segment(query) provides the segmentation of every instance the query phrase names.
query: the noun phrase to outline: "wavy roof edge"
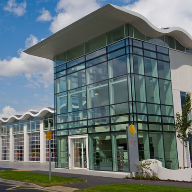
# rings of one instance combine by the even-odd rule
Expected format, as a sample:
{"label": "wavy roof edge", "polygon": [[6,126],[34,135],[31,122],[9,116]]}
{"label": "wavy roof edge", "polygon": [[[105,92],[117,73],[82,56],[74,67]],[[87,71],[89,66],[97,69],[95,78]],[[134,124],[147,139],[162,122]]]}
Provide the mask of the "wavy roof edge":
{"label": "wavy roof edge", "polygon": [[53,60],[54,56],[68,50],[92,39],[98,36],[108,32],[124,24],[129,23],[136,27],[139,31],[145,35],[153,38],[157,38],[163,35],[169,35],[173,37],[181,44],[185,47],[191,49],[192,47],[192,36],[185,30],[179,27],[159,28],[154,25],[146,18],[142,15],[136,12],[123,8],[119,7],[115,5],[108,4],[102,7],[80,19],[57,32],[40,42],[24,51],[24,52],[28,54],[45,58]]}
{"label": "wavy roof edge", "polygon": [[0,118],[0,124],[3,123],[13,122],[15,120],[26,120],[26,118],[30,117],[28,116],[35,117],[41,117],[47,114],[47,112],[54,113],[54,108],[50,107],[48,107],[41,109],[39,112],[33,113],[35,111],[29,111],[25,113],[22,115],[13,115],[7,118]]}

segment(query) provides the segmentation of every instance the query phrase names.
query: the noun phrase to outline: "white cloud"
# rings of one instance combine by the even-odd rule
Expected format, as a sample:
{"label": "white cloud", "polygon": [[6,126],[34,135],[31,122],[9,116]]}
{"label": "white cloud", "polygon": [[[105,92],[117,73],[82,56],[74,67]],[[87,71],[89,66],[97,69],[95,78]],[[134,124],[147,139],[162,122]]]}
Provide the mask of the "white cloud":
{"label": "white cloud", "polygon": [[51,13],[47,10],[44,8],[40,11],[41,13],[41,15],[37,17],[37,21],[51,21],[52,19]]}
{"label": "white cloud", "polygon": [[88,14],[94,11],[99,8],[100,8],[100,6],[97,2],[96,0],[59,0],[59,1],[56,7],[57,16],[53,17],[53,20],[50,27],[50,30],[54,33],[63,28],[74,22],[79,19]]}
{"label": "white cloud", "polygon": [[38,43],[38,41],[37,37],[33,36],[35,35],[30,34],[29,38],[26,39],[25,44],[25,48],[28,48]]}
{"label": "white cloud", "polygon": [[26,1],[25,1],[21,3],[17,3],[16,0],[9,0],[7,3],[7,4],[4,8],[5,11],[8,11],[15,14],[17,16],[21,16],[25,14],[27,5]]}
{"label": "white cloud", "polygon": [[[21,75],[23,75],[28,79],[29,83],[25,85],[27,86],[25,87],[32,87],[34,88],[39,87],[44,84],[44,87],[48,87],[49,85],[53,83],[53,65],[52,61],[42,58],[29,55],[21,51],[21,48],[19,52],[19,57],[14,57],[9,60],[3,59],[5,60],[0,60],[0,68],[4,70],[0,70],[0,76],[5,77],[11,77]],[[33,45],[38,42],[38,40],[35,36],[31,35],[30,36],[26,41],[25,44],[26,47]]]}
{"label": "white cloud", "polygon": [[0,118],[5,117],[7,118],[11,116],[12,115],[16,115],[17,113],[15,109],[10,107],[11,106],[6,106],[2,109],[2,113],[0,114]]}
{"label": "white cloud", "polygon": [[191,34],[192,34],[192,13],[191,9],[192,5],[192,1],[190,0],[186,0],[183,2],[180,0],[151,0],[139,0],[130,5],[125,6],[125,8],[132,10],[141,14],[147,18],[151,22],[156,26],[163,27],[180,27],[186,30]]}

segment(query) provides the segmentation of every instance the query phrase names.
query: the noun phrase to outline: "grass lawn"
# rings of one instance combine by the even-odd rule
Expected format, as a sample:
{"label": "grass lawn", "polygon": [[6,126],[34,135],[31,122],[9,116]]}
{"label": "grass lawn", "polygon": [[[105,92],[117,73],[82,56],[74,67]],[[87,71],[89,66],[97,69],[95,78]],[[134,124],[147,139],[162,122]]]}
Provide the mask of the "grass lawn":
{"label": "grass lawn", "polygon": [[192,189],[188,188],[169,187],[163,186],[146,185],[136,184],[135,184],[116,184],[112,185],[106,185],[94,187],[87,188],[75,191],[77,192],[81,192],[79,191],[86,192],[155,192],[153,191],[158,192],[192,192]]}
{"label": "grass lawn", "polygon": [[43,187],[53,186],[65,184],[70,184],[74,183],[85,182],[85,180],[76,178],[65,177],[55,176],[52,175],[51,180],[50,182],[49,179],[49,175],[40,174],[27,172],[13,171],[10,170],[0,171],[0,178],[11,180],[20,181],[22,182],[33,183]]}

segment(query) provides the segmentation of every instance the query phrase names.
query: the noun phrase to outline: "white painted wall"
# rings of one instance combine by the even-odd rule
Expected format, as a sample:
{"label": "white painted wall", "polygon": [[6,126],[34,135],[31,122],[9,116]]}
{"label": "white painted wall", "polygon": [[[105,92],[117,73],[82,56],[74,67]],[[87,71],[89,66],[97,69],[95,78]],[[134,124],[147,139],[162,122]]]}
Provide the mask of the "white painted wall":
{"label": "white painted wall", "polygon": [[[192,93],[192,55],[182,52],[174,50],[170,50],[170,65],[171,73],[172,85],[173,95],[174,111],[175,115],[178,111],[181,115],[182,110],[181,109],[181,104],[180,91]],[[183,167],[183,150],[181,142],[177,139],[178,157],[179,163],[179,167]],[[189,153],[189,149],[187,146],[185,153],[186,160],[185,164],[186,166],[190,166],[190,156],[188,155]]]}
{"label": "white painted wall", "polygon": [[[147,173],[151,175],[152,175],[156,174],[154,175],[158,176],[159,179],[163,180],[167,180],[184,181],[192,181],[192,168],[182,169],[175,170],[167,169],[163,167],[162,168],[162,163],[160,161],[152,159],[148,159],[152,162],[150,166],[149,167],[151,168],[152,172],[150,170],[146,170]],[[145,160],[141,162],[143,163],[147,160]]]}

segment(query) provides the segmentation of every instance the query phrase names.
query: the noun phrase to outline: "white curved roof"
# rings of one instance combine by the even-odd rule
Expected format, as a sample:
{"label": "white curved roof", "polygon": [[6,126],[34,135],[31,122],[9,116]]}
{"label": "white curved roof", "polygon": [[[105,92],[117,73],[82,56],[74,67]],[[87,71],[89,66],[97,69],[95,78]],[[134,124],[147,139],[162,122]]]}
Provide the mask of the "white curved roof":
{"label": "white curved roof", "polygon": [[55,108],[47,107],[42,109],[38,112],[34,111],[29,111],[25,113],[22,115],[13,115],[8,118],[1,118],[0,120],[0,124],[3,123],[13,122],[15,120],[25,120],[29,118],[30,117],[41,117],[45,116],[48,112],[53,113],[54,113],[54,109]]}
{"label": "white curved roof", "polygon": [[66,51],[78,45],[96,37],[100,35],[108,32],[124,24],[129,23],[135,27],[141,32],[145,35],[153,38],[157,38],[163,35],[168,35],[173,37],[181,44],[186,47],[190,49],[192,48],[192,36],[188,32],[183,29],[178,27],[174,27],[165,29],[160,29],[153,25],[150,21],[140,14],[111,4],[108,4],[103,7],[97,10],[75,22],[42,41],[26,50],[24,51],[31,55],[37,56],[53,60],[54,56]]}

